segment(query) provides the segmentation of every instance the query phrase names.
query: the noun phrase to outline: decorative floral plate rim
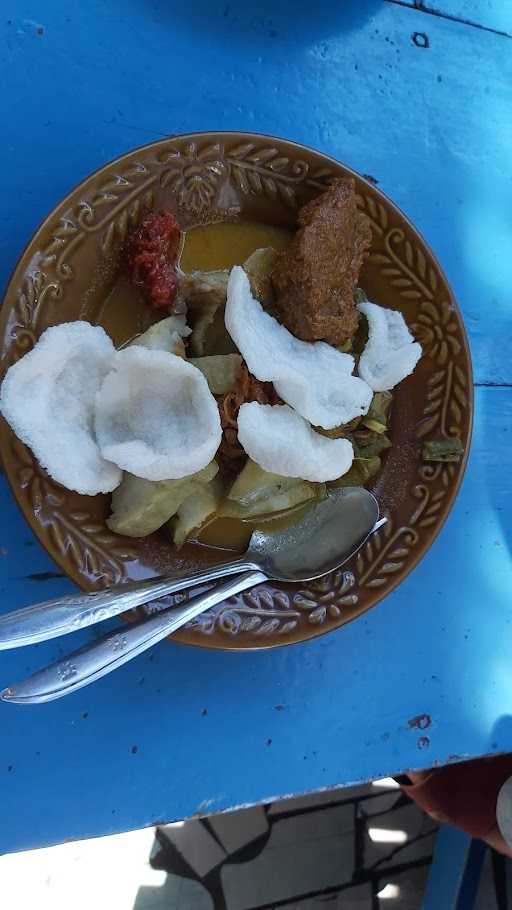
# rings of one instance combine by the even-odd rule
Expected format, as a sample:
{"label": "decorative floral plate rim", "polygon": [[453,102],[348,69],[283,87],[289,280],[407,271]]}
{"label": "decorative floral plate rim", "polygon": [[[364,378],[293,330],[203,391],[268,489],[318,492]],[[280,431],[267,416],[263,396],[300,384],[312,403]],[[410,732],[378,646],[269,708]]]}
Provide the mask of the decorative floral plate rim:
{"label": "decorative floral plate rim", "polygon": [[[409,325],[425,349],[417,379],[407,380],[409,393],[400,397],[399,450],[409,451],[410,460],[390,466],[386,461],[375,491],[384,501],[391,499],[387,523],[344,568],[308,586],[274,585],[270,583],[235,598],[199,617],[172,640],[211,648],[258,650],[303,641],[341,626],[377,604],[403,580],[425,554],[446,520],[459,489],[469,454],[474,409],[470,353],[462,317],[437,258],[403,212],[371,183],[333,158],[289,140],[252,132],[205,132],[174,136],[141,146],[101,166],[73,189],[41,223],[21,255],[6,289],[0,316],[1,377],[7,367],[30,348],[44,327],[70,318],[91,318],[98,315],[86,287],[74,309],[67,290],[79,279],[80,270],[75,268],[80,251],[93,265],[114,260],[130,227],[139,219],[142,210],[165,201],[194,223],[239,215],[270,221],[277,211],[281,224],[300,203],[327,184],[333,175],[352,175],[357,183],[359,204],[371,220],[374,238],[367,271],[378,303],[387,295],[404,311]],[[165,563],[170,548],[157,540],[148,544],[112,535],[104,525],[105,498],[78,497],[53,483],[3,421],[0,426],[0,450],[11,489],[26,518],[45,548],[66,573],[85,590],[144,576],[173,567]],[[434,433],[445,437],[460,435],[465,445],[461,464],[429,464],[421,459],[421,443]],[[179,596],[149,605],[148,609],[158,609],[184,599]],[[189,553],[173,560],[176,568],[194,564]],[[413,479],[404,492],[399,483],[414,464]],[[423,388],[422,402],[412,393],[418,387]],[[386,464],[394,472],[386,484]]]}

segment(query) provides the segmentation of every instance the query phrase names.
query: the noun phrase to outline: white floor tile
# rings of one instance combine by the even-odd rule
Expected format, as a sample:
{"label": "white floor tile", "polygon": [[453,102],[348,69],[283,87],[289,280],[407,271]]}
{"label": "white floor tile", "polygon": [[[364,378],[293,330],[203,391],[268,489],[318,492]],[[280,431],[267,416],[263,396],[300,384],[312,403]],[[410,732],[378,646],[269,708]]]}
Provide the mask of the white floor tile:
{"label": "white floor tile", "polygon": [[399,791],[393,791],[382,793],[377,790],[372,792],[373,798],[365,800],[360,806],[367,815],[377,815],[391,811],[395,805],[399,802],[401,795]]}
{"label": "white floor tile", "polygon": [[265,811],[260,805],[252,808],[235,812],[221,814],[209,817],[208,821],[216,835],[227,852],[231,854],[254,841],[266,833],[269,827]]}
{"label": "white floor tile", "polygon": [[[416,869],[410,869],[406,873],[397,876],[383,877],[381,881],[381,889],[390,884],[397,886],[399,890],[398,896],[393,899],[381,900],[379,906],[384,910],[419,910],[425,890],[428,874],[428,868],[420,868]],[[439,910],[449,910],[440,906]]]}
{"label": "white floor tile", "polygon": [[[293,897],[293,895],[321,889],[349,881],[353,873],[353,832],[329,836],[319,839],[293,843],[283,838],[277,829],[288,822],[276,822],[270,839],[263,852],[250,863],[242,864],[227,864],[223,866],[221,874],[228,910],[248,910],[261,904]],[[281,844],[275,847],[274,842]]]}
{"label": "white floor tile", "polygon": [[[366,869],[379,860],[379,868],[384,869],[389,865],[398,862],[413,862],[431,853],[435,843],[436,833],[413,843],[409,843],[432,828],[434,824],[415,806],[410,803],[393,812],[367,821],[367,830],[372,829],[378,831],[383,828],[385,832],[397,832],[397,836],[404,833],[407,839],[403,844],[388,842],[372,842],[368,835],[365,839],[364,860]],[[384,858],[400,846],[400,858],[393,857],[388,860]]]}
{"label": "white floor tile", "polygon": [[[168,874],[163,885],[158,888],[144,887],[140,888],[133,906],[127,906],[125,910],[214,910],[214,902],[206,890],[200,883],[171,874]],[[97,905],[103,910],[101,902]]]}
{"label": "white floor tile", "polygon": [[32,907],[43,910],[89,910],[93,907],[107,907],[111,910],[131,910],[141,885],[158,888],[165,880],[165,873],[153,870],[148,861],[154,837],[154,829],[145,829],[130,833],[82,841],[0,857],[1,910],[20,910]]}
{"label": "white floor tile", "polygon": [[[337,899],[337,902],[333,910],[370,910],[371,906],[372,894],[371,884],[367,883],[350,889],[340,894]],[[316,910],[323,910],[319,906]],[[395,910],[395,908],[390,909]]]}
{"label": "white floor tile", "polygon": [[208,831],[199,819],[192,819],[181,824],[163,825],[159,829],[174,845],[185,860],[201,879],[226,859],[226,852]]}
{"label": "white floor tile", "polygon": [[[366,883],[357,887],[341,893],[338,898],[334,910],[371,910],[372,900],[372,891],[370,883]],[[323,910],[319,906],[316,910]],[[391,908],[391,910],[396,910],[396,908]]]}
{"label": "white floor tile", "polygon": [[[294,895],[338,886],[350,881],[353,874],[353,806],[331,805],[325,808],[274,821],[270,839],[259,856],[245,864],[230,863],[225,851],[198,820],[167,826],[163,829],[197,873],[202,876],[223,863],[221,875],[225,890],[228,910],[250,910],[258,905],[281,900],[287,901],[286,910],[368,910],[371,906],[371,885],[361,885],[341,893],[295,901]],[[95,908],[113,910],[214,910],[214,902],[204,887],[198,882],[151,868],[149,860],[154,838],[153,828],[0,857],[0,910],[22,910],[32,907],[42,910],[88,910]],[[216,836],[232,851],[260,836],[266,828],[264,812],[258,808],[208,819],[217,824]],[[382,862],[380,888],[390,883],[401,890],[395,899],[381,901],[382,910],[419,910],[429,869],[419,867],[397,876]],[[408,805],[368,822],[368,826],[403,830],[412,838],[432,824],[415,807]],[[497,910],[489,853],[485,863],[475,910]],[[429,852],[433,844],[427,838],[416,845],[406,846],[392,862],[413,860]],[[382,858],[390,848],[389,844],[371,844],[367,839],[366,864]],[[382,801],[371,808],[385,809],[388,805]]]}
{"label": "white floor tile", "polygon": [[[321,895],[289,904],[283,910],[371,910],[372,893],[370,884],[363,884],[343,891],[339,894],[325,895]],[[390,910],[396,910],[396,908],[390,908]]]}
{"label": "white floor tile", "polygon": [[279,820],[273,824],[272,829],[271,842],[273,847],[282,847],[291,844],[313,841],[323,838],[341,836],[354,831],[354,808],[350,805],[329,807]]}

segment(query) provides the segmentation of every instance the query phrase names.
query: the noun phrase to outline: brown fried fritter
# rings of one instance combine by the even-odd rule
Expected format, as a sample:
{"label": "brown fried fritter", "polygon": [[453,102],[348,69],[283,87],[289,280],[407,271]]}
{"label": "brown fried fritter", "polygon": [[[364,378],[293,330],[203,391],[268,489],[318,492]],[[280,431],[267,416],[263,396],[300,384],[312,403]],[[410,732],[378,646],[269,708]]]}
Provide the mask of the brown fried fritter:
{"label": "brown fried fritter", "polygon": [[276,293],[275,308],[281,321],[296,337],[308,341],[324,340],[337,346],[356,332],[359,316],[352,298],[361,267],[371,242],[370,220],[356,207],[355,181],[349,177],[333,181],[327,190],[301,208],[298,215],[298,229],[289,247],[280,254],[272,273],[272,282]]}

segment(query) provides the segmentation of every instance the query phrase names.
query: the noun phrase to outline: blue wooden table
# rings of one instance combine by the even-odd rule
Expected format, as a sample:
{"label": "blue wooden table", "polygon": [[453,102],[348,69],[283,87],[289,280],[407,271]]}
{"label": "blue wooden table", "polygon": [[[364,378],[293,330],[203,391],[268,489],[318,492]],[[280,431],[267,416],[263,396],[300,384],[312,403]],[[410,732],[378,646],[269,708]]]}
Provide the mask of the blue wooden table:
{"label": "blue wooden table", "polygon": [[[395,0],[317,0],[313,4],[268,0],[244,4],[205,0],[91,0],[64,4],[59,0],[3,0],[0,25],[1,134],[0,279],[4,282],[32,231],[63,194],[96,167],[132,147],[168,134],[203,129],[249,129],[283,136],[318,147],[372,178],[414,221],[440,258],[461,304],[472,347],[476,388],[476,420],[471,460],[459,499],[440,537],[414,573],[374,611],[337,633],[302,646],[266,653],[216,653],[163,644],[102,681],[63,700],[42,706],[0,705],[0,853],[120,830],[446,762],[512,748],[511,452],[512,434],[511,222],[512,212],[512,2],[508,0]],[[71,586],[45,554],[19,514],[4,480],[0,480],[0,586],[2,611],[70,591]],[[0,654],[0,685],[12,682],[95,634]]]}

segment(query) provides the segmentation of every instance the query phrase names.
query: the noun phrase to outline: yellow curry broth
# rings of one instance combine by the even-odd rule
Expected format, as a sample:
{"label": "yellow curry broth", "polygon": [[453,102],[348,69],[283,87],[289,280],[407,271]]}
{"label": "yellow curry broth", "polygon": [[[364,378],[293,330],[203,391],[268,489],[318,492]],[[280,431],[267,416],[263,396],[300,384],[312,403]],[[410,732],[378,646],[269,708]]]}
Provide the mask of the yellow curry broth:
{"label": "yellow curry broth", "polygon": [[289,243],[293,233],[286,229],[254,222],[241,222],[239,223],[219,223],[193,228],[186,233],[182,252],[179,264],[183,271],[229,269],[235,265],[242,265],[255,250],[269,246],[282,251]]}
{"label": "yellow curry broth", "polygon": [[270,517],[260,516],[250,520],[241,520],[229,517],[215,518],[202,529],[198,535],[197,540],[193,542],[212,547],[231,550],[237,553],[243,553],[247,548],[252,532],[256,529],[267,532],[276,532],[284,530],[301,519],[311,505],[310,501]]}
{"label": "yellow curry broth", "polygon": [[[186,233],[179,265],[184,271],[228,269],[235,265],[242,265],[255,250],[269,246],[282,251],[289,243],[293,233],[283,228],[252,222],[239,223],[221,223],[193,228]],[[305,509],[304,505],[267,520],[261,517],[252,521],[244,521],[233,518],[215,518],[202,529],[195,544],[231,550],[239,553],[245,550],[253,530],[257,527],[280,530],[295,521]]]}

